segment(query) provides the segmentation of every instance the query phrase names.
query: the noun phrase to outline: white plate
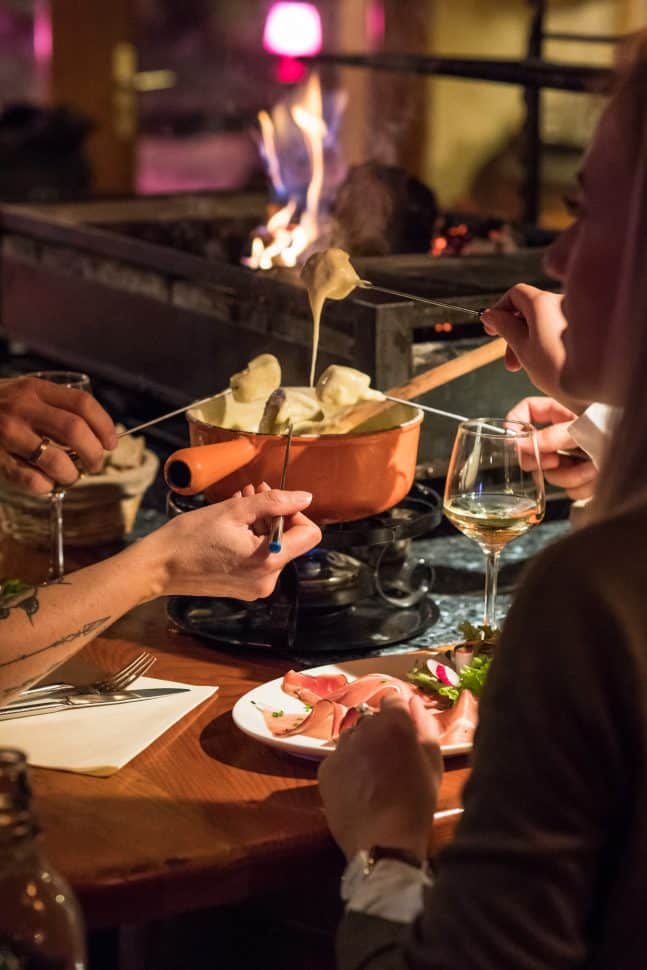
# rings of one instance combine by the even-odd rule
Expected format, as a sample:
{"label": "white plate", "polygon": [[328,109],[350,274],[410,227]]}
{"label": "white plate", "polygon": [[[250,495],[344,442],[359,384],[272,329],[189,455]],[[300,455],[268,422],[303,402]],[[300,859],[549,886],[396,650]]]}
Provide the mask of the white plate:
{"label": "white plate", "polygon": [[[336,747],[334,743],[304,736],[276,737],[271,734],[264,721],[262,709],[281,710],[287,713],[302,713],[305,707],[298,699],[284,692],[281,688],[283,677],[279,677],[250,690],[237,701],[232,711],[233,721],[242,732],[266,745],[296,756],[313,760],[321,760]],[[301,672],[313,675],[344,673],[352,681],[368,673],[383,673],[403,679],[419,658],[429,658],[431,651],[414,651],[408,653],[363,659],[311,668]],[[441,746],[443,756],[449,757],[469,752],[472,748],[472,743]]]}

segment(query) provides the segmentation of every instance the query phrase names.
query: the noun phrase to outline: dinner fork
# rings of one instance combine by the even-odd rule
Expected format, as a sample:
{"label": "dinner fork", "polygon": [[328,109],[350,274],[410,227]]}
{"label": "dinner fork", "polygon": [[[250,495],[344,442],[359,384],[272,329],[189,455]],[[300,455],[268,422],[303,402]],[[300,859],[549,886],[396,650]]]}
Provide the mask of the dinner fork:
{"label": "dinner fork", "polygon": [[125,666],[116,672],[91,683],[82,685],[64,684],[57,684],[41,685],[31,688],[16,699],[15,703],[24,703],[25,699],[37,698],[60,694],[99,693],[114,693],[125,689],[133,683],[138,677],[142,676],[153,666],[157,658],[144,650]]}

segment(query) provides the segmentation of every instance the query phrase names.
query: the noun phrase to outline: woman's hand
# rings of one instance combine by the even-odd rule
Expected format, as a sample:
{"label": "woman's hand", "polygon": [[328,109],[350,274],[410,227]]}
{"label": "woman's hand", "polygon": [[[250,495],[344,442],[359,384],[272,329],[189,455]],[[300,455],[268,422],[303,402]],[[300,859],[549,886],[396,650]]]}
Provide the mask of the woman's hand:
{"label": "woman's hand", "polygon": [[[300,513],[312,500],[305,492],[263,491],[256,495],[250,487],[250,494],[178,516],[150,535],[124,549],[121,553],[66,576],[66,583],[32,588],[35,610],[8,608],[0,619],[0,705],[58,666],[109,625],[129,610],[160,595],[176,594],[233,597],[247,601],[271,594],[281,569],[291,558],[303,554],[320,541],[320,529]],[[266,534],[272,518],[280,513],[286,516],[281,554],[269,554]]]}
{"label": "woman's hand", "polygon": [[559,379],[565,358],[565,350],[561,337],[568,324],[562,312],[562,295],[542,290],[526,284],[518,284],[507,291],[494,307],[482,312],[482,321],[487,334],[502,336],[508,344],[505,361],[508,370],[514,372],[524,369],[532,382],[538,389],[554,398],[581,411],[589,402],[572,402],[561,392]]}
{"label": "woman's hand", "polygon": [[[598,473],[591,460],[574,459],[557,453],[575,449],[577,444],[568,431],[571,423],[578,415],[557,401],[546,397],[528,397],[519,402],[507,415],[509,419],[530,423],[541,427],[537,434],[537,439],[542,468],[546,480],[555,485],[564,489],[573,500],[588,499],[593,493],[595,481]],[[530,456],[525,456],[523,464],[527,471],[537,466]]]}
{"label": "woman's hand", "polygon": [[[301,513],[313,499],[309,493],[272,490],[263,485],[256,495],[251,487],[230,499],[195,511],[182,514],[142,541],[142,553],[147,555],[147,562],[161,567],[161,578],[152,595],[184,595],[230,597],[247,601],[269,596],[274,588],[282,568],[292,559],[307,552],[321,541],[321,533],[318,527]],[[284,515],[284,528],[281,553],[269,553],[267,537],[273,518]]]}
{"label": "woman's hand", "polygon": [[44,437],[53,441],[77,453],[84,468],[91,472],[101,471],[105,451],[116,447],[117,441],[113,421],[92,395],[82,390],[67,388],[49,381],[26,377],[0,380],[0,476],[12,486],[28,493],[39,495],[49,493],[55,484],[72,485],[80,475],[74,463],[62,448],[51,444],[44,449],[36,464],[29,464],[29,458],[36,452]]}
{"label": "woman's hand", "polygon": [[361,719],[355,728],[341,734],[336,750],[323,761],[319,769],[319,783],[330,831],[349,861],[359,850],[378,845],[403,849],[412,852],[422,860],[426,857],[428,844],[442,771],[442,760],[433,719],[424,708],[419,698],[414,697],[409,708],[402,701],[384,700],[380,714]]}

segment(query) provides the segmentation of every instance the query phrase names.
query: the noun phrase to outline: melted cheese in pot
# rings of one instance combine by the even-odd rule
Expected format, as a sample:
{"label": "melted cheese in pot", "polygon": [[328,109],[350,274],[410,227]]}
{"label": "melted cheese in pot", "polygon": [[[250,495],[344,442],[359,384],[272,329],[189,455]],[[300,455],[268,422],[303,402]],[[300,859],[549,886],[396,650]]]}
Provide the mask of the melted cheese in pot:
{"label": "melted cheese in pot", "polygon": [[[325,434],[327,428],[348,408],[361,401],[382,399],[383,394],[370,388],[370,376],[353,368],[332,364],[322,374],[315,388],[283,387],[285,398],[275,417],[270,433],[277,434],[284,433],[291,422],[295,434]],[[205,405],[192,411],[192,416],[202,421],[234,430],[257,432],[265,409],[266,399],[262,395],[246,401],[236,400],[235,392],[231,391],[217,396]],[[265,393],[266,385],[261,381],[255,390],[248,384],[248,395]]]}

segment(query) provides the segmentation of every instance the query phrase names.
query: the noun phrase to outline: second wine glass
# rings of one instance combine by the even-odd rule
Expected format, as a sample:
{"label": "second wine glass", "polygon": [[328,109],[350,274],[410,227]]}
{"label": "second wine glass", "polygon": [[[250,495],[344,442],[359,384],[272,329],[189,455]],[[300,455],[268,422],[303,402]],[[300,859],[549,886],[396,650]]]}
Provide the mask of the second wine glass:
{"label": "second wine glass", "polygon": [[532,425],[516,421],[486,418],[463,422],[459,427],[454,444],[447,476],[444,500],[444,510],[447,517],[461,532],[478,543],[486,557],[485,579],[484,625],[496,626],[496,599],[499,556],[506,544],[541,521],[545,510],[544,482],[535,430]]}

